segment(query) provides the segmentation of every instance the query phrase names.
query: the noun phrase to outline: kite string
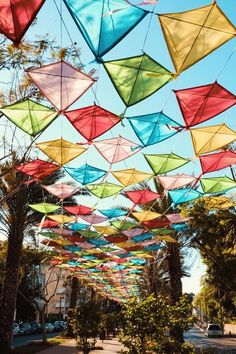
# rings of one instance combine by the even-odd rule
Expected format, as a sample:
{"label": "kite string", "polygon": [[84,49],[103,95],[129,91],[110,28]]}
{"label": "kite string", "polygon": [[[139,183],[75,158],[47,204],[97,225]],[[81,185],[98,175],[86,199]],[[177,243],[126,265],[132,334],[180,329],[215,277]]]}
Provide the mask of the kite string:
{"label": "kite string", "polygon": [[216,78],[216,80],[217,82],[219,78],[222,74],[226,68],[231,59],[235,53],[236,51],[236,47],[234,47],[233,51],[231,53],[224,64],[222,68],[219,72]]}

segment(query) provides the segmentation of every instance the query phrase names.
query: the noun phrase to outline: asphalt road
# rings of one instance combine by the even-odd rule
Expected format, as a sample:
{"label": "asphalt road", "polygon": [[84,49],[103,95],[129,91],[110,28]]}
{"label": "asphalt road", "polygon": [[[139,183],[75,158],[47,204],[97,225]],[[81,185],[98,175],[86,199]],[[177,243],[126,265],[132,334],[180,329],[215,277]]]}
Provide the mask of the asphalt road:
{"label": "asphalt road", "polygon": [[194,328],[189,331],[189,332],[185,333],[185,340],[192,343],[197,348],[216,348],[218,353],[232,354],[236,354],[236,338],[219,337],[215,338],[210,337],[212,338],[205,337],[204,332],[200,331],[198,328]]}
{"label": "asphalt road", "polygon": [[[35,340],[40,340],[42,339],[42,335],[40,334],[32,334],[30,335],[18,336],[14,336],[13,339],[13,346],[16,347],[22,346],[27,344]],[[54,333],[47,333],[47,337],[50,338],[54,337],[60,334],[60,332],[56,332]]]}

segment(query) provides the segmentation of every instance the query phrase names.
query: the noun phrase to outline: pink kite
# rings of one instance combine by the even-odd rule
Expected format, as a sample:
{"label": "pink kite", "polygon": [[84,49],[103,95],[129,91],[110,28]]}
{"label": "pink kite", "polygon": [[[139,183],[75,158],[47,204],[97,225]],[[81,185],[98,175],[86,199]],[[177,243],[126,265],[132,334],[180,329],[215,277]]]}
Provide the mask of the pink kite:
{"label": "pink kite", "polygon": [[150,202],[159,198],[160,198],[160,194],[157,193],[147,189],[145,190],[138,190],[125,192],[125,194],[133,203],[137,204],[141,204]]}
{"label": "pink kite", "polygon": [[33,69],[27,70],[27,74],[43,94],[52,104],[59,112],[63,112],[76,101],[94,84],[95,80],[62,60],[58,62]]}
{"label": "pink kite", "polygon": [[145,230],[140,228],[132,228],[134,229],[126,230],[122,231],[123,234],[129,237],[132,237],[140,235],[145,232]]}
{"label": "pink kite", "polygon": [[32,177],[36,180],[41,180],[46,177],[58,170],[60,166],[53,163],[50,163],[46,161],[39,159],[35,160],[27,163],[16,167],[17,170],[27,175]]}
{"label": "pink kite", "polygon": [[78,190],[78,188],[68,184],[60,183],[55,183],[55,184],[47,186],[44,186],[42,187],[50,193],[63,200],[64,199],[71,196],[77,192]]}
{"label": "pink kite", "polygon": [[156,177],[157,181],[158,181],[161,183],[165,190],[170,190],[179,188],[193,183],[196,181],[196,177],[191,176],[184,174],[177,174],[179,175],[169,176],[162,176]]}
{"label": "pink kite", "polygon": [[83,215],[79,216],[85,221],[90,224],[98,224],[103,222],[107,220],[107,217],[102,216],[94,214],[90,214],[92,215]]}
{"label": "pink kite", "polygon": [[86,206],[80,205],[74,205],[76,206],[72,206],[64,207],[64,208],[67,212],[77,216],[81,215],[85,215],[90,214],[92,213],[94,209]]}
{"label": "pink kite", "polygon": [[33,21],[43,4],[44,4],[45,0],[1,0],[0,5],[0,33],[4,34],[8,38],[16,44],[19,44],[24,35]]}
{"label": "pink kite", "polygon": [[122,120],[116,115],[94,104],[95,105],[83,108],[65,112],[65,115],[78,132],[83,136],[86,140],[91,141],[104,133],[109,130],[114,126]]}
{"label": "pink kite", "polygon": [[206,173],[216,171],[230,166],[236,164],[236,153],[232,151],[228,150],[229,151],[225,151],[217,153],[199,156],[200,161],[203,173]]}
{"label": "pink kite", "polygon": [[169,220],[170,224],[183,223],[189,220],[189,218],[184,218],[179,214],[167,214],[165,215],[168,220]]}
{"label": "pink kite", "polygon": [[186,123],[186,127],[190,127],[196,125],[209,119],[223,112],[229,108],[236,104],[236,96],[227,90],[216,82],[212,84],[174,91],[176,95],[183,117]]}
{"label": "pink kite", "polygon": [[141,150],[141,146],[135,143],[120,136],[119,137],[111,139],[101,140],[102,141],[93,142],[93,144],[102,156],[111,164],[116,163],[125,159],[133,155],[139,151]]}

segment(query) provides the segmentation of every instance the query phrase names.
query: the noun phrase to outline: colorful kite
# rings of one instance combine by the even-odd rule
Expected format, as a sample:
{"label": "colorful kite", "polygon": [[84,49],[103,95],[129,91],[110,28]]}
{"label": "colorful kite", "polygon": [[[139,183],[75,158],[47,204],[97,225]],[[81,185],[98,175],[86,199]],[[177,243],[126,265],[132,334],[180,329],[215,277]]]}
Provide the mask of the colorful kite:
{"label": "colorful kite", "polygon": [[169,71],[146,54],[143,55],[111,61],[104,62],[104,67],[120,97],[127,107],[131,106],[141,101],[150,96],[170,81],[174,79],[174,74]]}
{"label": "colorful kite", "polygon": [[94,182],[103,177],[107,172],[105,171],[87,164],[86,164],[78,168],[68,167],[66,167],[64,168],[67,173],[73,178],[77,181],[84,185]]}
{"label": "colorful kite", "polygon": [[62,166],[63,165],[74,159],[83,153],[87,149],[77,144],[71,143],[61,138],[61,139],[54,140],[40,143],[37,143],[36,146],[38,148],[45,154],[50,158]]}
{"label": "colorful kite", "polygon": [[143,145],[147,146],[155,144],[167,139],[172,136],[178,133],[183,127],[179,124],[161,112],[154,113],[145,115],[131,117],[127,118],[137,136]]}
{"label": "colorful kite", "polygon": [[236,132],[230,128],[225,124],[223,123],[219,125],[209,126],[201,128],[191,128],[190,131],[193,143],[194,150],[196,155],[199,155],[217,150],[231,143],[236,140]]}
{"label": "colorful kite", "polygon": [[144,181],[153,177],[153,174],[148,173],[136,170],[135,168],[131,168],[133,169],[128,169],[116,171],[113,171],[112,174],[116,179],[126,187],[133,184],[140,183]]}
{"label": "colorful kite", "polygon": [[103,183],[95,184],[90,184],[86,185],[86,187],[91,193],[100,198],[106,198],[114,195],[119,193],[122,189],[123,187],[119,185],[114,184],[107,182]]}
{"label": "colorful kite", "polygon": [[110,219],[112,218],[116,218],[124,216],[128,214],[128,211],[122,209],[116,208],[110,208],[112,209],[100,210],[99,211],[99,212],[106,216],[106,217]]}
{"label": "colorful kite", "polygon": [[62,60],[61,61],[51,64],[43,66],[38,68],[30,69],[26,71],[28,75],[34,83],[39,89],[43,94],[52,104],[59,112],[63,112],[67,109],[76,101],[94,84],[95,80]]}
{"label": "colorful kite", "polygon": [[157,174],[163,174],[176,169],[190,162],[190,159],[182,157],[173,153],[169,153],[171,154],[144,154],[144,156],[150,166],[156,175]]}
{"label": "colorful kite", "polygon": [[56,112],[52,109],[28,99],[25,100],[18,102],[14,104],[1,108],[0,111],[2,113],[12,122],[21,129],[28,134],[34,137],[47,128],[58,115],[58,112]]}
{"label": "colorful kite", "polygon": [[85,215],[87,215],[92,213],[94,209],[83,205],[77,205],[73,206],[64,206],[64,208],[67,212],[76,216]]}
{"label": "colorful kite", "polygon": [[18,45],[31,24],[34,20],[36,16],[43,4],[44,4],[45,0],[30,0],[32,1],[24,0],[2,0],[0,6],[0,33],[3,34],[17,45]]}
{"label": "colorful kite", "polygon": [[161,197],[160,194],[159,194],[148,189],[143,189],[145,190],[139,190],[129,191],[125,192],[125,196],[127,196],[135,205],[140,204],[142,204],[150,202],[160,198]]}
{"label": "colorful kite", "polygon": [[[47,214],[55,211],[59,209],[61,207],[55,204],[52,204],[44,202],[41,203],[33,204],[29,204],[29,207],[41,213]],[[56,219],[55,221],[57,221]]]}
{"label": "colorful kite", "polygon": [[140,222],[149,221],[157,218],[161,216],[161,214],[159,213],[153,212],[149,210],[148,211],[132,212],[132,215]]}
{"label": "colorful kite", "polygon": [[201,123],[223,112],[236,104],[236,96],[227,90],[216,82],[212,84],[179,90],[174,91],[177,99],[184,119],[186,124],[186,127],[190,127]]}
{"label": "colorful kite", "polygon": [[234,26],[224,14],[218,6],[215,1],[210,5],[188,11],[177,13],[169,13],[159,15],[159,18],[164,36],[167,44],[170,55],[177,73],[180,73],[188,68],[231,39],[236,35],[236,30]]}
{"label": "colorful kite", "polygon": [[125,0],[82,0],[78,1],[74,0],[64,0],[65,4],[67,7],[80,31],[95,57],[99,59],[115,46],[118,43],[149,13],[140,8],[132,6]]}
{"label": "colorful kite", "polygon": [[181,188],[183,189],[172,190],[168,192],[169,195],[174,204],[179,204],[188,202],[196,199],[201,197],[203,194],[200,192],[194,189],[190,188]]}
{"label": "colorful kite", "polygon": [[50,193],[63,200],[64,199],[69,197],[76,193],[78,190],[78,188],[74,186],[68,184],[62,183],[54,183],[56,184],[45,186],[42,187]]}
{"label": "colorful kite", "polygon": [[98,137],[110,129],[121,121],[120,117],[105,109],[94,104],[93,106],[85,107],[83,108],[65,112],[65,115],[74,127],[85,139],[89,141],[89,142]]}
{"label": "colorful kite", "polygon": [[220,193],[228,191],[228,190],[236,187],[236,181],[226,176],[222,177],[219,177],[203,178],[200,179],[201,186],[204,192],[204,193],[208,194],[213,193]]}
{"label": "colorful kite", "polygon": [[196,177],[187,175],[185,174],[177,174],[179,175],[170,176],[172,175],[166,176],[159,176],[157,177],[157,181],[161,183],[165,190],[171,190],[175,189],[192,184],[196,181]]}
{"label": "colorful kite", "polygon": [[68,216],[63,214],[59,214],[55,215],[50,214],[48,215],[47,215],[49,219],[51,219],[55,221],[59,222],[59,224],[61,224],[70,223],[74,221],[74,217]]}
{"label": "colorful kite", "polygon": [[106,221],[107,219],[107,217],[102,216],[94,214],[89,214],[91,215],[82,215],[80,216],[82,220],[83,220],[90,224],[98,224]]}
{"label": "colorful kite", "polygon": [[233,165],[236,164],[236,153],[232,151],[228,150],[226,151],[220,152],[218,153],[205,155],[199,156],[199,158],[201,165],[203,173],[207,173],[219,170]]}
{"label": "colorful kite", "polygon": [[119,137],[111,139],[109,139],[93,142],[93,144],[100,154],[111,164],[116,163],[125,159],[133,155],[139,151],[141,150],[141,146],[129,140],[124,138],[120,135]]}
{"label": "colorful kite", "polygon": [[58,170],[61,166],[51,163],[40,159],[36,159],[34,160],[26,163],[16,167],[17,170],[29,176],[34,178],[34,180],[41,180]]}

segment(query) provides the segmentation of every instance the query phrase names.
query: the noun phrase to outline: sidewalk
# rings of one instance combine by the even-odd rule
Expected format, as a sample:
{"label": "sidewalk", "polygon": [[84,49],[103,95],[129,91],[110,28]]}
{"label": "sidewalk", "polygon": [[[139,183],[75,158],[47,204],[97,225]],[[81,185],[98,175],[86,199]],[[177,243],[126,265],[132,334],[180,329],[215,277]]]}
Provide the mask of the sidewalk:
{"label": "sidewalk", "polygon": [[[103,347],[103,350],[95,350],[90,353],[93,354],[116,354],[121,352],[122,346],[119,342],[117,338],[112,338],[114,339],[105,340],[104,339],[103,344],[101,340],[97,340],[96,346]],[[41,351],[40,350],[40,354],[77,354],[79,353],[77,349],[76,350],[76,345],[75,340],[71,339],[57,346]]]}

